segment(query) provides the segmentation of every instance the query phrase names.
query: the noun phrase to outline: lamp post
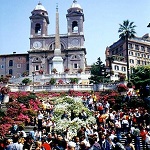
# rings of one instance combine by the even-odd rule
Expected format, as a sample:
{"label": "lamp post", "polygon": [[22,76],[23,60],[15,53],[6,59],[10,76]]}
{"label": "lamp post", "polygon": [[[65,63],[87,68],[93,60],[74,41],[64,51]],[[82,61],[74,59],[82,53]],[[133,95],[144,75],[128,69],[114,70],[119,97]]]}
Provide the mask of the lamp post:
{"label": "lamp post", "polygon": [[104,83],[105,71],[106,70],[102,69],[102,73],[103,79],[102,77],[103,87],[103,92],[104,90]]}
{"label": "lamp post", "polygon": [[35,72],[32,72],[33,82],[33,94],[34,92],[34,80]]}

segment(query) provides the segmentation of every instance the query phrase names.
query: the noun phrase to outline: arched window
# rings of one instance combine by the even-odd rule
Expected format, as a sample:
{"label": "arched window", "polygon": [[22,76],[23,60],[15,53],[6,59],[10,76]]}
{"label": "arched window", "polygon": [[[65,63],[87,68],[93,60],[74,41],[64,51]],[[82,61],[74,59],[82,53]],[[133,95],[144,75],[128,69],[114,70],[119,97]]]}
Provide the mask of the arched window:
{"label": "arched window", "polygon": [[119,70],[119,66],[115,65],[115,70]]}
{"label": "arched window", "polygon": [[13,75],[13,70],[11,69],[9,69],[9,74]]}
{"label": "arched window", "polygon": [[40,35],[41,35],[41,25],[39,23],[35,25],[35,34]]}
{"label": "arched window", "polygon": [[9,65],[10,67],[13,66],[13,60],[9,60]]}
{"label": "arched window", "polygon": [[72,32],[74,33],[78,33],[78,25],[77,21],[73,21],[72,24]]}
{"label": "arched window", "polygon": [[[55,50],[55,42],[51,44],[49,48],[49,50]],[[61,50],[62,51],[65,49],[63,44],[61,42],[61,48],[60,46]]]}
{"label": "arched window", "polygon": [[122,67],[122,71],[126,72],[124,71],[126,71],[126,67]]}

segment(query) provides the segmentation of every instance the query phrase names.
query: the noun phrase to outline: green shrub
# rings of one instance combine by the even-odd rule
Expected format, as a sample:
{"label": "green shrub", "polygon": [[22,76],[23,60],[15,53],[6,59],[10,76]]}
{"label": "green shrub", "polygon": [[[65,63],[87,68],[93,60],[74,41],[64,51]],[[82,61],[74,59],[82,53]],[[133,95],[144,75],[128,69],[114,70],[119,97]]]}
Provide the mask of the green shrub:
{"label": "green shrub", "polygon": [[56,83],[56,79],[55,78],[51,78],[49,82],[52,86],[53,85]]}
{"label": "green shrub", "polygon": [[31,83],[33,81],[28,78],[24,78],[22,81],[22,83],[26,85]]}

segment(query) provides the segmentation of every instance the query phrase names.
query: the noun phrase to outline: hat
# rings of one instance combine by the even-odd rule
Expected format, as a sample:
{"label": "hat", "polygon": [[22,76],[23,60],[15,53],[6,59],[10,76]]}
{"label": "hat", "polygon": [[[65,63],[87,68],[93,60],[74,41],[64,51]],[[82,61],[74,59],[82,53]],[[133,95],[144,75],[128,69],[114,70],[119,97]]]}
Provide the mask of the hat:
{"label": "hat", "polygon": [[68,143],[68,147],[75,147],[76,145],[76,143],[72,141],[71,141],[69,142]]}

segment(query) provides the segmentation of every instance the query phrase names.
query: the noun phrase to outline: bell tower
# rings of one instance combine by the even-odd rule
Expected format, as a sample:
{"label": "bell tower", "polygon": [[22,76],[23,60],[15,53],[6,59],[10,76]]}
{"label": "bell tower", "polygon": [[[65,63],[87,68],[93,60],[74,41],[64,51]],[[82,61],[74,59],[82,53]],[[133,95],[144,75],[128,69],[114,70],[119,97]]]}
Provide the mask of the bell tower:
{"label": "bell tower", "polygon": [[48,13],[42,4],[39,2],[37,6],[35,8],[31,13],[32,15],[30,17],[31,23],[31,27],[30,36],[32,39],[32,37],[47,36],[48,30],[48,26],[49,22]]}
{"label": "bell tower", "polygon": [[84,17],[83,10],[79,4],[78,5],[77,0],[74,0],[71,6],[67,11],[68,12],[66,16],[67,20],[68,36],[69,40],[68,47],[78,47],[83,48],[84,46],[84,38],[83,27]]}

